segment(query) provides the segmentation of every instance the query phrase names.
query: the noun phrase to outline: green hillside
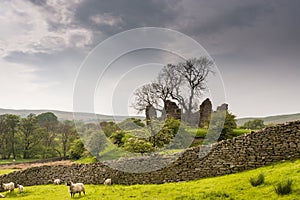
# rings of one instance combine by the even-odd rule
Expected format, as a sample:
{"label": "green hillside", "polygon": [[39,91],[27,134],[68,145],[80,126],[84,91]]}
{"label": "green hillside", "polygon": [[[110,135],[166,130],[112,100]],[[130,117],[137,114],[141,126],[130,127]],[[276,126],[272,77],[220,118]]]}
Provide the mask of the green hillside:
{"label": "green hillside", "polygon": [[[25,117],[29,115],[31,113],[33,113],[37,115],[41,113],[50,112],[54,113],[61,121],[66,120],[73,120],[73,112],[62,111],[54,110],[25,110],[5,109],[1,109],[0,107],[0,115],[5,114],[11,114],[20,115],[21,117]],[[142,119],[144,117],[138,116],[113,116],[107,115],[97,114],[98,119],[101,121],[111,121],[120,122],[127,118],[131,117],[140,118]],[[95,115],[92,113],[86,113],[80,112],[82,113],[76,113],[76,119],[81,120],[87,123],[92,123],[96,122],[94,118],[95,118]]]}
{"label": "green hillside", "polygon": [[266,125],[269,124],[278,124],[288,122],[299,120],[300,120],[300,113],[296,113],[298,114],[292,114],[280,115],[264,117],[260,117],[256,118],[252,117],[246,118],[238,118],[237,121],[237,125],[240,126],[244,124],[247,121],[255,119],[262,119]]}
{"label": "green hillside", "polygon": [[[3,114],[14,114],[22,116],[20,117],[25,117],[31,113],[38,114],[46,112],[52,112],[61,120],[73,120],[73,112],[62,111],[54,110],[26,110],[8,109],[4,109],[0,108],[0,115]],[[298,114],[292,114],[280,115],[257,118],[253,117],[241,118],[237,118],[237,122],[238,126],[242,125],[247,121],[255,119],[260,119],[264,120],[265,124],[276,124],[283,123],[291,121],[300,120],[300,113],[296,113]],[[141,119],[145,119],[144,118],[143,116],[113,116],[107,115],[97,114],[97,117],[102,121],[113,121],[120,122],[127,118],[132,117]],[[95,122],[93,113],[85,113],[81,112],[76,115],[78,119],[88,123],[88,122],[92,123]]]}
{"label": "green hillside", "polygon": [[[277,199],[288,200],[293,200],[300,199],[300,160],[289,161],[240,173],[210,178],[187,182],[168,183],[159,185],[134,185],[130,186],[114,185],[110,186],[98,185],[86,185],[86,196],[82,196],[80,199],[137,199],[150,199],[167,200],[171,199],[178,200],[194,200],[198,199],[217,200],[225,199],[244,200],[251,200],[262,199],[273,200]],[[50,184],[39,186],[25,187],[25,192],[20,194],[17,190],[11,193],[7,192],[2,193],[12,199],[37,200],[43,200],[70,199],[67,186],[63,185],[58,186]],[[277,183],[288,178],[293,180],[292,190],[291,194],[280,196],[277,195],[274,188]],[[251,186],[249,179],[256,176],[261,173],[265,174],[265,181],[263,184],[256,187]]]}

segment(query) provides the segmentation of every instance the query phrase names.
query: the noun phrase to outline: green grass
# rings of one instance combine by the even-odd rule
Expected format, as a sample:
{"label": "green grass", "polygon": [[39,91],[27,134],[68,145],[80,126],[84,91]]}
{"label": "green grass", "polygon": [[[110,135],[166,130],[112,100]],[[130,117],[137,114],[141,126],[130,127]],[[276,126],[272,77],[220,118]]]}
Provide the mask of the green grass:
{"label": "green grass", "polygon": [[126,156],[127,151],[123,151],[118,148],[112,144],[109,144],[107,148],[105,150],[100,153],[101,159],[102,160],[114,160],[120,158],[118,157],[122,157]]}
{"label": "green grass", "polygon": [[97,162],[98,162],[96,158],[94,157],[84,157],[79,159],[73,162],[76,162],[74,163],[87,164]]}
{"label": "green grass", "polygon": [[[159,185],[134,185],[130,186],[114,185],[110,186],[98,185],[86,185],[86,195],[79,198],[77,193],[75,199],[120,199],[124,200],[133,199],[152,199],[165,200],[170,199],[179,200],[214,199],[219,200],[223,199],[246,200],[260,199],[277,200],[290,200],[299,199],[300,193],[300,159],[295,161],[291,161],[240,173],[218,177],[210,178],[187,182],[168,183]],[[11,194],[7,192],[2,193],[11,199],[38,200],[43,200],[70,199],[67,186],[61,185],[44,185],[38,186],[25,187],[25,192],[21,195],[17,190]],[[293,178],[293,189],[291,194],[281,196],[276,194],[274,187],[283,180],[288,178]],[[262,172],[265,176],[265,183],[256,187],[252,187],[249,181],[250,178],[256,176]]]}
{"label": "green grass", "polygon": [[249,181],[251,184],[251,185],[255,187],[260,185],[264,183],[264,181],[265,177],[263,173],[260,173],[259,175],[255,177],[251,177],[249,180]]}
{"label": "green grass", "polygon": [[[195,138],[200,138],[204,139],[207,133],[207,129],[201,128],[190,128],[187,130],[190,134],[195,135]],[[245,133],[249,133],[252,131],[248,129],[234,129],[232,134],[234,137],[245,134]]]}
{"label": "green grass", "polygon": [[233,131],[233,135],[234,137],[248,133],[249,133],[253,130],[247,129],[234,129]]}
{"label": "green grass", "polygon": [[281,115],[271,116],[259,118],[252,118],[254,117],[248,118],[241,118],[237,119],[237,125],[240,126],[244,124],[247,121],[255,119],[262,119],[266,125],[271,124],[275,124],[289,122],[293,121],[300,120],[300,113],[295,113],[297,114],[293,114]]}
{"label": "green grass", "polygon": [[292,192],[292,185],[293,181],[290,179],[286,179],[288,180],[284,180],[280,182],[276,185],[274,189],[275,189],[275,192],[279,195],[286,195]]}
{"label": "green grass", "polygon": [[201,128],[191,128],[187,129],[188,132],[193,135],[197,138],[205,138],[205,137],[207,133],[207,129]]}
{"label": "green grass", "polygon": [[28,162],[33,161],[38,159],[15,159],[15,161],[12,159],[1,159],[0,162],[0,164],[3,164],[16,163]]}
{"label": "green grass", "polygon": [[0,175],[7,174],[13,172],[13,171],[17,171],[17,169],[0,169]]}

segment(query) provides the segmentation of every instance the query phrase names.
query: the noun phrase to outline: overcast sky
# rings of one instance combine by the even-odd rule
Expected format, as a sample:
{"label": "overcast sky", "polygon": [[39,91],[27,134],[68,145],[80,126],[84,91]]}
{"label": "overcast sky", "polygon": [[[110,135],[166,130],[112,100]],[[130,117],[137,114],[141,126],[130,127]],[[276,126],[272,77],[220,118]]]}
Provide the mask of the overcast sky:
{"label": "overcast sky", "polygon": [[[229,105],[230,110],[239,117],[250,116],[264,116],[276,114],[295,113],[300,112],[300,95],[298,87],[300,86],[300,11],[300,1],[296,0],[283,1],[279,0],[250,0],[246,1],[236,0],[212,0],[208,1],[190,0],[77,0],[70,1],[54,0],[33,0],[29,1],[9,0],[2,0],[0,4],[0,94],[0,108],[23,109],[54,109],[72,111],[73,107],[73,90],[75,79],[81,64],[90,51],[98,44],[113,35],[133,28],[146,27],[162,27],[178,31],[192,38],[202,45],[214,60],[222,76],[226,93],[226,101]],[[110,114],[105,108],[98,105],[95,112]],[[120,71],[123,66],[119,65]]]}

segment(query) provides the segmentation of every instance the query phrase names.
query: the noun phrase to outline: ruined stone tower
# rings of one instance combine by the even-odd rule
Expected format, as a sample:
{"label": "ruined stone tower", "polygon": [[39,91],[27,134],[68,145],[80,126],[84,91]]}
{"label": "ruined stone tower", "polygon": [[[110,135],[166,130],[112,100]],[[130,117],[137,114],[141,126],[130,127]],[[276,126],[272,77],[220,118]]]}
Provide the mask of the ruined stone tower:
{"label": "ruined stone tower", "polygon": [[212,111],[212,104],[209,98],[208,97],[205,101],[204,100],[200,106],[200,111],[199,109],[200,114],[199,127],[202,128],[207,128],[209,125],[210,120]]}

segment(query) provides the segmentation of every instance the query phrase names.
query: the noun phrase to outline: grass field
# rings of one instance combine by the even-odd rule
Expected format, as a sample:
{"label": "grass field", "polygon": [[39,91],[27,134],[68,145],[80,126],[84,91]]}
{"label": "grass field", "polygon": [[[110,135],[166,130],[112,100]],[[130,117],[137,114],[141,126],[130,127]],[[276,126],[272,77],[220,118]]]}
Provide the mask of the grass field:
{"label": "grass field", "polygon": [[11,172],[16,171],[16,169],[0,169],[0,175],[7,174]]}
{"label": "grass field", "polygon": [[3,164],[16,163],[28,162],[37,160],[39,159],[16,159],[15,161],[12,159],[1,159],[0,162],[0,164]]}
{"label": "grass field", "polygon": [[[163,200],[167,199],[182,200],[194,200],[198,199],[217,200],[227,199],[248,200],[264,199],[273,200],[277,199],[286,200],[293,200],[300,199],[300,159],[295,161],[289,161],[253,170],[235,174],[218,177],[210,178],[187,182],[169,183],[158,185],[134,185],[130,186],[114,185],[110,186],[98,185],[86,185],[86,195],[81,197],[76,196],[74,199],[146,199],[153,199]],[[61,185],[43,185],[41,186],[37,186],[25,187],[25,192],[21,194],[17,190],[13,193],[5,192],[4,193],[8,199],[41,200],[58,200],[70,199],[67,186]],[[277,183],[287,178],[291,178],[293,181],[293,189],[291,194],[283,196],[279,196],[274,192],[274,187]],[[250,177],[256,176],[260,173],[265,173],[265,183],[253,188],[249,182]]]}
{"label": "grass field", "polygon": [[[196,129],[198,128],[192,128],[188,129],[189,130],[187,131],[191,134],[195,135],[196,138],[200,138],[204,139],[207,133],[207,129],[200,128]],[[235,137],[246,133],[250,133],[252,131],[248,129],[234,129],[232,135]]]}

